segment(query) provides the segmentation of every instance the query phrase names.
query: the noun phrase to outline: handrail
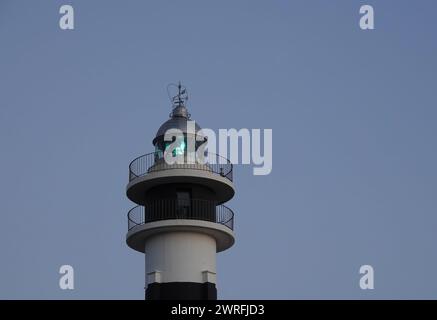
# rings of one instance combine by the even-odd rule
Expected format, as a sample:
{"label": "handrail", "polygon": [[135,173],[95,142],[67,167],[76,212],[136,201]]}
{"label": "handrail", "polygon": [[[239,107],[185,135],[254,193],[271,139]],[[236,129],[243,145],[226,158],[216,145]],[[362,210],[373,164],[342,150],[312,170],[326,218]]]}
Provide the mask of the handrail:
{"label": "handrail", "polygon": [[203,170],[225,177],[231,181],[233,181],[233,165],[229,160],[221,156],[208,152],[208,158],[210,161],[204,164],[194,163],[188,163],[167,165],[164,160],[160,152],[152,152],[135,158],[129,165],[129,182],[135,179],[157,171],[176,169],[184,169]]}
{"label": "handrail", "polygon": [[231,209],[223,205],[217,205],[217,202],[209,200],[197,199],[157,199],[146,202],[148,203],[144,206],[137,206],[128,211],[128,230],[130,230],[136,226],[155,221],[174,219],[187,219],[208,221],[224,225],[233,230],[234,214]]}

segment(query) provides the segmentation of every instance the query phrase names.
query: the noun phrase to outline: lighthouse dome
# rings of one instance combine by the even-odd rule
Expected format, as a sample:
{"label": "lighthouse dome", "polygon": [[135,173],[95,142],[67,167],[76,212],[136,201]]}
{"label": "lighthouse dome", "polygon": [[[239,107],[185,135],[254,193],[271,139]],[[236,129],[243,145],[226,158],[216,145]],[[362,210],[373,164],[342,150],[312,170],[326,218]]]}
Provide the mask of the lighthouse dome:
{"label": "lighthouse dome", "polygon": [[[185,134],[189,133],[188,132],[187,127],[187,122],[193,120],[190,120],[190,115],[187,110],[185,106],[179,106],[173,109],[170,115],[170,119],[163,123],[159,128],[153,140],[153,144],[155,145],[157,141],[162,139],[166,132],[170,129],[177,129],[181,131]],[[195,121],[195,134],[202,129]]]}

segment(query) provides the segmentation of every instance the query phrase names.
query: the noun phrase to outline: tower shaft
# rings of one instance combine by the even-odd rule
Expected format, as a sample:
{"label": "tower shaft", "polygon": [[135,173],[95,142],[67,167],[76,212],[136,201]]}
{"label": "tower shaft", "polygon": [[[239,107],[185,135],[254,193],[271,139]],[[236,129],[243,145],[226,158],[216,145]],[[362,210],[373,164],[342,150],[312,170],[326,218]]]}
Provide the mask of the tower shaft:
{"label": "tower shaft", "polygon": [[217,295],[216,284],[216,243],[214,238],[208,235],[197,232],[183,231],[169,232],[161,233],[146,240],[145,246],[146,256],[146,299],[174,299],[178,300],[187,299],[203,299],[205,300],[216,299]]}

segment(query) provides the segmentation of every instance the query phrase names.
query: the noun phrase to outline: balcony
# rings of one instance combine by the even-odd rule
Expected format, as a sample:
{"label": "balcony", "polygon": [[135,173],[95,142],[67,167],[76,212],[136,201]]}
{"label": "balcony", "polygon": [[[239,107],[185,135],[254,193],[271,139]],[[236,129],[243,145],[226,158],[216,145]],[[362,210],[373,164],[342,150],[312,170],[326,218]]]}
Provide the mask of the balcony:
{"label": "balcony", "polygon": [[165,162],[161,152],[154,152],[140,156],[132,161],[129,166],[129,182],[152,173],[166,170],[179,169],[186,169],[206,171],[226,178],[232,182],[233,180],[233,168],[232,164],[228,159],[212,153],[208,153],[208,160],[206,164],[194,163],[189,163],[177,164],[177,163],[170,165]]}
{"label": "balcony", "polygon": [[145,195],[152,189],[160,185],[179,183],[191,183],[205,186],[214,192],[218,205],[227,202],[234,196],[235,192],[233,181],[233,165],[226,158],[210,153],[206,155],[204,161],[193,161],[189,164],[186,160],[186,155],[183,163],[168,164],[163,157],[161,150],[138,157],[129,164],[129,182],[126,188],[126,194],[129,199],[137,204],[142,206],[146,205]]}
{"label": "balcony", "polygon": [[164,220],[179,219],[198,220],[211,222],[223,225],[233,231],[234,215],[232,210],[223,205],[217,205],[217,202],[209,200],[195,199],[187,200],[163,199],[150,201],[144,206],[136,206],[128,212],[128,231],[137,226],[153,222]]}

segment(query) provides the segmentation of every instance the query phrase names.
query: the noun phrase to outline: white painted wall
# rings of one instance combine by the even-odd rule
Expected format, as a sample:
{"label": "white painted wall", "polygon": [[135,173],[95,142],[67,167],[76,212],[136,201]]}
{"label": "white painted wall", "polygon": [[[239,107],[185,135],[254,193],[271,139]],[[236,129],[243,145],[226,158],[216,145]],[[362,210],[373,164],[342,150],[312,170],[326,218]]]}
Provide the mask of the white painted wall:
{"label": "white painted wall", "polygon": [[[162,282],[191,282],[204,283],[204,270],[216,274],[216,241],[212,236],[201,233],[185,231],[159,233],[146,239],[145,247],[146,269],[146,283],[158,279]],[[158,276],[154,275],[154,272],[159,272]],[[215,282],[215,277],[210,277]]]}

